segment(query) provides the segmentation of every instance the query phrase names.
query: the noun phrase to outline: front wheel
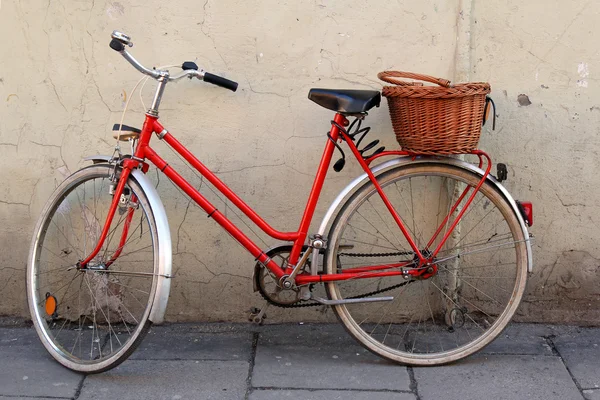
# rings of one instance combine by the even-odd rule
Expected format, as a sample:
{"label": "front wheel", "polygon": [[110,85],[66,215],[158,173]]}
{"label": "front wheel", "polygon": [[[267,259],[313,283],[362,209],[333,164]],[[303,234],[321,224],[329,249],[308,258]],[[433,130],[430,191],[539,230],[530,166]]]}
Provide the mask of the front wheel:
{"label": "front wheel", "polygon": [[72,174],[54,192],[44,208],[34,232],[27,271],[27,297],[34,326],[44,346],[55,359],[67,368],[84,373],[98,373],[114,367],[126,359],[140,343],[150,326],[149,315],[157,285],[158,263],[158,238],[153,213],[147,198],[139,184],[130,177],[119,199],[119,204],[102,249],[85,270],[77,268],[77,263],[89,255],[97,243],[113,198],[112,192],[114,167],[104,164],[87,167]]}
{"label": "front wheel", "polygon": [[[334,312],[350,334],[369,350],[387,359],[404,364],[419,366],[445,364],[465,357],[481,349],[501,333],[517,309],[526,285],[527,269],[526,238],[510,204],[491,184],[485,182],[453,232],[433,261],[434,269],[418,277],[401,275],[330,282],[326,286],[329,298],[335,300],[362,297],[393,296],[393,301],[334,305]],[[326,273],[350,272],[354,269],[372,266],[388,267],[387,271],[394,271],[393,265],[405,264],[405,269],[418,268],[416,255],[381,199],[372,182],[367,182],[342,207],[330,229],[325,264]],[[441,224],[467,186],[472,189],[461,203],[465,202],[481,178],[473,173],[457,167],[443,164],[399,166],[382,174],[377,179],[422,254],[431,254],[449,228],[449,223]],[[435,240],[431,240],[440,224],[443,228]],[[462,210],[460,205],[452,217]]]}

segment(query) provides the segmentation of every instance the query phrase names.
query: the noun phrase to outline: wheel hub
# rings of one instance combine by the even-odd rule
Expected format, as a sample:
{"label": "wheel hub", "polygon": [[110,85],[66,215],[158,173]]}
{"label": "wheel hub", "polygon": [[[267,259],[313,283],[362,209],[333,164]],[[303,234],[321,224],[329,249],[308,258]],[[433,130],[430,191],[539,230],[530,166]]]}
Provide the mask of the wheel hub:
{"label": "wheel hub", "polygon": [[418,280],[423,280],[431,278],[436,275],[438,271],[438,267],[432,254],[429,249],[420,250],[421,255],[426,259],[422,262],[415,253],[412,264],[418,266],[414,268],[410,268],[405,270],[405,275],[413,279]]}

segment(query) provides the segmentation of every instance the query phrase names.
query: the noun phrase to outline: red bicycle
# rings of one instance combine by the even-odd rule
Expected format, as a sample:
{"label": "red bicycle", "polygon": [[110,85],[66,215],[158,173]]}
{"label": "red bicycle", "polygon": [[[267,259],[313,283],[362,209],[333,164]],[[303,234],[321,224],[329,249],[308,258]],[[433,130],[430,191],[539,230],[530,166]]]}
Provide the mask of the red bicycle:
{"label": "red bicycle", "polygon": [[[72,174],[51,194],[34,231],[27,271],[27,295],[34,325],[44,346],[57,361],[73,370],[94,374],[114,367],[126,359],[140,343],[151,324],[163,322],[172,276],[171,236],[165,210],[156,191],[146,175],[151,162],[255,257],[254,286],[270,304],[285,307],[330,305],[348,332],[366,348],[389,360],[410,365],[438,365],[463,358],[485,347],[505,328],[519,305],[532,262],[528,228],[532,220],[531,203],[517,203],[491,173],[491,160],[484,151],[474,150],[479,165],[444,156],[425,156],[376,148],[378,141],[363,145],[369,129],[360,127],[369,110],[381,103],[379,91],[311,89],[308,98],[335,113],[318,169],[298,230],[286,232],[275,230],[201,162],[158,121],[160,99],[168,82],[193,77],[235,91],[238,83],[200,70],[192,61],[182,64],[183,72],[173,77],[168,70],[144,68],[125,48],[133,45],[127,35],[114,31],[110,45],[142,73],[159,81],[141,130],[117,124],[118,139],[130,141],[133,153],[89,157],[93,164]],[[288,244],[267,249],[259,247],[149,146],[153,134],[170,146],[265,233]],[[338,172],[345,164],[344,142],[364,172],[341,192],[327,211],[317,232],[309,236],[308,231],[334,152],[339,149],[342,157],[333,166]],[[328,298],[318,297],[313,290],[316,284],[323,284]]]}

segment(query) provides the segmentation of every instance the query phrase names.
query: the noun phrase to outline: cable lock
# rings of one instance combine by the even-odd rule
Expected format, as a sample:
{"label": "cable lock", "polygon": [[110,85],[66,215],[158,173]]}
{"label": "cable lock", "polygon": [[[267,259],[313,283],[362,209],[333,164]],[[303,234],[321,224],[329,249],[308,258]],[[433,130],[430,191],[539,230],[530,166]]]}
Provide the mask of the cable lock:
{"label": "cable lock", "polygon": [[[364,115],[355,118],[350,125],[347,130],[343,126],[332,120],[330,123],[354,141],[360,134],[360,136],[356,142],[356,147],[358,148],[363,140],[370,131],[372,127],[367,127],[361,128],[362,122]],[[345,167],[345,153],[335,140],[331,136],[330,132],[328,132],[327,136],[341,153],[341,158],[335,162],[333,168],[336,172],[340,172]],[[379,147],[371,155],[365,155],[364,153],[372,149],[381,142],[377,139],[368,144],[362,149],[358,150],[364,160],[376,155],[384,151],[385,147],[383,146]],[[340,136],[343,141],[345,136]],[[351,132],[353,128],[355,132]]]}

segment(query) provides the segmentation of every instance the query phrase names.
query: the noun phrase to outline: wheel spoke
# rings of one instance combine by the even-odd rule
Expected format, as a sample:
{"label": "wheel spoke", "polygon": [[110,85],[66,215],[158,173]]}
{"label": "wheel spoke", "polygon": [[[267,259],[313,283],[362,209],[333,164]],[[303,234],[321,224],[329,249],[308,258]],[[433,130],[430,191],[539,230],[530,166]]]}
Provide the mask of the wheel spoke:
{"label": "wheel spoke", "polygon": [[[394,297],[393,301],[382,303],[341,304],[334,307],[336,314],[352,335],[372,351],[392,360],[414,365],[426,365],[446,363],[469,355],[483,344],[489,343],[509,321],[523,293],[526,275],[525,236],[511,206],[491,185],[484,183],[463,215],[458,226],[428,265],[413,257],[410,281],[398,276],[370,278],[360,282],[365,273],[357,273],[353,279],[327,283],[328,293],[332,299],[350,299],[373,296],[386,291]],[[467,196],[471,196],[481,178],[458,167],[432,164],[399,167],[380,176],[380,185],[397,211],[420,252],[425,255],[431,249],[426,241],[431,239],[466,188],[470,188]],[[411,260],[412,255],[389,254],[401,243],[407,242],[399,228],[391,229],[389,212],[376,207],[369,197],[380,198],[371,185],[366,185],[357,191],[340,210],[330,231],[325,264],[327,273],[334,273],[342,269],[346,271],[361,267],[395,265]],[[437,247],[469,197],[465,198],[448,219],[431,245]],[[345,253],[347,245],[352,245],[351,252]]]}
{"label": "wheel spoke", "polygon": [[[106,260],[106,256],[122,251],[108,270],[77,269],[75,264],[95,247],[113,198],[108,189],[107,179],[114,166],[94,166],[77,172],[67,179],[53,198],[53,205],[43,217],[32,264],[33,273],[27,275],[33,278],[33,285],[28,285],[28,295],[35,303],[33,317],[38,333],[50,338],[51,344],[49,351],[64,365],[77,371],[92,372],[118,364],[129,352],[122,351],[140,343],[137,339],[149,326],[146,322],[149,315],[152,293],[157,282],[158,268],[154,247],[158,241],[145,195],[136,183],[126,185],[132,196],[136,196],[139,204],[135,222],[131,224],[126,238],[121,236],[128,213],[115,217],[108,228],[108,234],[100,252],[94,262]],[[46,292],[56,299],[55,315],[46,315],[47,305]]]}

